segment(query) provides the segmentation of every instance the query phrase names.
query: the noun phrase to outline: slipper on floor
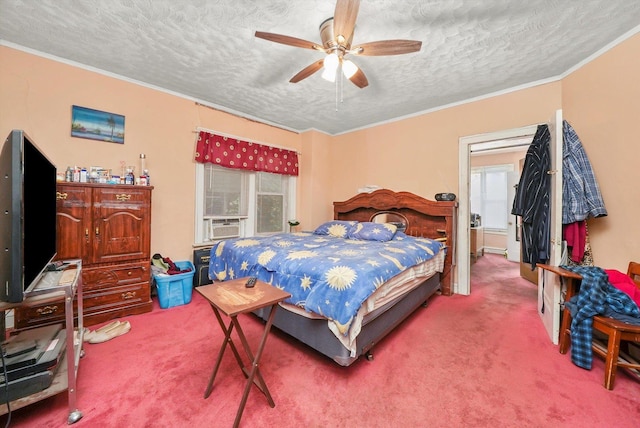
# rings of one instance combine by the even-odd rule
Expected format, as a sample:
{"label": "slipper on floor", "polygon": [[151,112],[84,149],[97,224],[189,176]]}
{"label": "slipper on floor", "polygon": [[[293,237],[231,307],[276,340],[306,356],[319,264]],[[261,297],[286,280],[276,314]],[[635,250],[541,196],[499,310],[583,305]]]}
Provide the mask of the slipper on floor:
{"label": "slipper on floor", "polygon": [[89,339],[88,343],[92,344],[105,342],[114,338],[121,335],[125,334],[130,331],[131,326],[129,322],[125,321],[116,326],[106,330],[99,332],[96,331],[94,335]]}
{"label": "slipper on floor", "polygon": [[116,320],[102,326],[94,331],[92,331],[88,328],[84,328],[84,332],[83,339],[86,343],[87,342],[98,333],[104,332],[116,327],[121,324],[121,321],[117,320]]}

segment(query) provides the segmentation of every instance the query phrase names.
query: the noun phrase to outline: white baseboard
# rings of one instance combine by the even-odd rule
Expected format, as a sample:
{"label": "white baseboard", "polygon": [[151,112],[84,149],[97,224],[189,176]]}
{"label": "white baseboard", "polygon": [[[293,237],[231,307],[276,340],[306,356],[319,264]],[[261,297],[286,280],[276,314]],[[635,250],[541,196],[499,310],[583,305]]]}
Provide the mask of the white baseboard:
{"label": "white baseboard", "polygon": [[487,253],[504,255],[506,251],[506,248],[490,247],[485,246],[484,248],[484,252]]}

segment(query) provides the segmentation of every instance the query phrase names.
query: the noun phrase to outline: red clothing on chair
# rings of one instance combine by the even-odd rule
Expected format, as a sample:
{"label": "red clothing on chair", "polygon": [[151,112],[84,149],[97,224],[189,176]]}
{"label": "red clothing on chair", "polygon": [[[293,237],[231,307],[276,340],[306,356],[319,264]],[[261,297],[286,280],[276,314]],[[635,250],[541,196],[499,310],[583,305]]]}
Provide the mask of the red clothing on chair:
{"label": "red clothing on chair", "polygon": [[637,287],[633,280],[626,274],[616,270],[605,270],[609,278],[609,281],[613,286],[629,295],[634,302],[640,307],[640,291]]}

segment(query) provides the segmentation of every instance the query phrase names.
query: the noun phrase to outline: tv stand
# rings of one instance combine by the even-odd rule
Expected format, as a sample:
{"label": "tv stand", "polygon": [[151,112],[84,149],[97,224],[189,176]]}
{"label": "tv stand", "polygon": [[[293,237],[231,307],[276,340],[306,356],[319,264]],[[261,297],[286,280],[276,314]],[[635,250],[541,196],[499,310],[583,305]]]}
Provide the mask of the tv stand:
{"label": "tv stand", "polygon": [[[66,350],[51,386],[39,392],[11,401],[9,405],[12,411],[60,393],[66,390],[68,394],[68,403],[69,413],[67,423],[73,424],[82,418],[82,414],[76,407],[76,383],[79,360],[85,354],[82,348],[84,331],[83,322],[82,285],[82,262],[78,260],[67,261],[68,265],[63,271],[46,271],[37,285],[33,290],[26,293],[22,303],[0,303],[0,309],[3,313],[3,324],[4,322],[4,311],[17,308],[27,308],[31,306],[47,304],[49,302],[58,302],[64,297],[66,341]],[[77,295],[77,310],[78,344],[74,344],[74,299]],[[0,406],[0,415],[8,412],[8,405],[3,402]]]}

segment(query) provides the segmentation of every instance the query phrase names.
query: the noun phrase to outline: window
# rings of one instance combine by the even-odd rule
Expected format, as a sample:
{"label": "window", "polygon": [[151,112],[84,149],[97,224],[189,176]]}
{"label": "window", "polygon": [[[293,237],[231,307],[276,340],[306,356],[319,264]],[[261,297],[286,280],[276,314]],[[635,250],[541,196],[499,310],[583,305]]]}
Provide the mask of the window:
{"label": "window", "polygon": [[196,164],[196,223],[195,240],[196,244],[204,244],[221,239],[242,236],[252,236],[256,234],[268,234],[288,231],[286,222],[295,216],[295,177],[263,172],[253,172],[226,168],[209,164]]}
{"label": "window", "polygon": [[481,224],[487,229],[506,233],[508,220],[511,209],[508,199],[508,173],[513,170],[513,165],[498,165],[474,168],[471,170],[470,205],[471,212],[480,214],[481,218]]}
{"label": "window", "polygon": [[285,215],[287,206],[287,188],[289,177],[277,174],[260,172],[256,174],[256,233],[260,234],[265,233],[275,233],[285,231],[285,224],[287,219]]}
{"label": "window", "polygon": [[204,174],[205,188],[203,196],[205,201],[204,210],[204,217],[213,217],[217,216],[224,217],[247,217],[247,191],[248,181],[246,175],[242,171],[230,169],[209,167],[204,167]]}

